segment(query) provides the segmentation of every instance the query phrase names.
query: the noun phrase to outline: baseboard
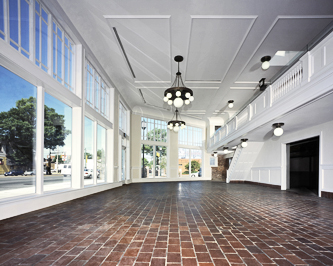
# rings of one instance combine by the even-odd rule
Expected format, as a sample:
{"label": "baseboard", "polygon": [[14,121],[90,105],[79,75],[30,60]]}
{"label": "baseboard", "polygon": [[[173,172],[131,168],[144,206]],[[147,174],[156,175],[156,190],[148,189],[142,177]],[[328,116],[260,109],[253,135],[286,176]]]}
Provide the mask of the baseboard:
{"label": "baseboard", "polygon": [[178,177],[174,178],[146,178],[132,179],[132,183],[141,183],[158,182],[171,182],[188,181],[204,181],[211,180],[211,178],[199,177],[189,178],[191,177]]}
{"label": "baseboard", "polygon": [[262,186],[267,187],[279,189],[281,189],[281,186],[280,185],[276,185],[264,183],[256,182],[245,180],[231,180],[230,183],[237,183],[250,184]]}
{"label": "baseboard", "polygon": [[321,191],[321,197],[328,198],[329,199],[333,199],[333,192],[331,192]]}

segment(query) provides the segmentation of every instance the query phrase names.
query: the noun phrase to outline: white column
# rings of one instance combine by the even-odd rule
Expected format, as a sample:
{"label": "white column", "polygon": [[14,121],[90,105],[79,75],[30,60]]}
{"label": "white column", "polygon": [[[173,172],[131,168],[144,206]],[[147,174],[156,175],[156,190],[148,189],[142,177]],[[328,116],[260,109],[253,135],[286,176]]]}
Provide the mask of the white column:
{"label": "white column", "polygon": [[93,122],[94,128],[93,147],[93,184],[96,185],[97,183],[97,137],[98,139],[97,132],[97,121],[95,121]]}
{"label": "white column", "polygon": [[43,190],[44,176],[43,177],[44,163],[43,165],[44,157],[43,155],[44,151],[44,113],[45,91],[43,87],[39,86],[37,88],[37,105],[36,132],[36,152],[35,156],[36,174],[36,193],[39,194],[43,194]]}

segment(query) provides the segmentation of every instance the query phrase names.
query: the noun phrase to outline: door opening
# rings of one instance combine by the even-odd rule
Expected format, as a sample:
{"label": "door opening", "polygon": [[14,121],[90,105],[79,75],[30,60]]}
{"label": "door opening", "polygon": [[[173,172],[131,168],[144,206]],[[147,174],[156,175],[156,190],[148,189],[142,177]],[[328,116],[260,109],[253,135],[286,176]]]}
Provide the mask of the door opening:
{"label": "door opening", "polygon": [[289,188],[298,190],[304,192],[310,192],[314,193],[318,196],[319,180],[319,137],[315,137],[287,144],[289,146],[287,150],[289,153]]}

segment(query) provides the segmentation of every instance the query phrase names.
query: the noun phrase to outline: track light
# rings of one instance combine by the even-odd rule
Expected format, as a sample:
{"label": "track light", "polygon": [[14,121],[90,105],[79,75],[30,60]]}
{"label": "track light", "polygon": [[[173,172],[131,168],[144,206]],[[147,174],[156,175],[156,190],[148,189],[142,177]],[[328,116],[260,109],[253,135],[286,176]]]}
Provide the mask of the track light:
{"label": "track light", "polygon": [[274,122],[273,127],[275,127],[274,131],[274,135],[277,136],[281,136],[283,133],[284,132],[282,128],[281,127],[285,124],[283,123],[275,123]]}
{"label": "track light", "polygon": [[270,63],[268,62],[272,59],[271,58],[270,56],[265,56],[261,58],[262,65],[262,69],[265,70],[266,70],[270,67]]}
{"label": "track light", "polygon": [[233,108],[234,104],[233,105],[234,101],[233,100],[229,100],[228,102],[228,106],[229,108]]}
{"label": "track light", "polygon": [[242,142],[241,145],[244,149],[245,148],[248,146],[247,141],[249,139],[241,139]]}

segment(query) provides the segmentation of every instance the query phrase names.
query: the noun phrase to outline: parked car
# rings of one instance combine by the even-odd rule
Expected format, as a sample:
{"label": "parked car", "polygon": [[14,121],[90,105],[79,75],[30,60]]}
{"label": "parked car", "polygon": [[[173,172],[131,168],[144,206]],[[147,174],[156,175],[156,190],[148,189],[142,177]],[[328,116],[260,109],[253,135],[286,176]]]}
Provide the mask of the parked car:
{"label": "parked car", "polygon": [[22,170],[11,170],[13,171],[5,172],[5,174],[3,175],[8,176],[13,176],[24,175],[24,171]]}
{"label": "parked car", "polygon": [[31,175],[35,175],[35,170],[27,170],[24,172],[24,176]]}
{"label": "parked car", "polygon": [[91,169],[84,169],[84,178],[88,178],[91,179],[93,175],[93,170]]}

